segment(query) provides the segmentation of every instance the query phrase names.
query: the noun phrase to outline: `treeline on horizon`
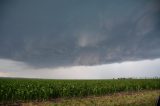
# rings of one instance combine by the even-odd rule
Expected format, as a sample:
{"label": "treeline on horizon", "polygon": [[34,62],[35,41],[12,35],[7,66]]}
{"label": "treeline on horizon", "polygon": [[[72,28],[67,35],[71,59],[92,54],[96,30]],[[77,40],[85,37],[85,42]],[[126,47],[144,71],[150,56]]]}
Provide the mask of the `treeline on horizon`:
{"label": "treeline on horizon", "polygon": [[63,78],[65,79],[61,79],[47,78],[35,78],[21,77],[0,77],[0,79],[32,79],[30,80],[34,79],[37,80],[35,79],[44,80],[123,80],[127,79],[125,80],[130,79],[134,79],[132,80],[137,79],[160,79],[160,77],[120,77],[116,78],[104,79],[83,79],[85,78],[79,79],[74,79],[70,78],[72,79],[66,78],[68,79]]}

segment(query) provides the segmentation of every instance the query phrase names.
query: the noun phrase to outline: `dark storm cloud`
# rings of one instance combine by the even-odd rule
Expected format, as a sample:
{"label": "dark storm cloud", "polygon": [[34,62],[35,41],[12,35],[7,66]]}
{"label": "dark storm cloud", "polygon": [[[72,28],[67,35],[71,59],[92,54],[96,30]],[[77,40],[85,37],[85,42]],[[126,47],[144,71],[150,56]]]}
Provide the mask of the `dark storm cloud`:
{"label": "dark storm cloud", "polygon": [[9,0],[7,1],[1,1],[0,4],[0,58],[13,59],[11,60],[23,61],[34,66],[43,66],[41,67],[51,66],[82,65],[91,65],[118,62],[147,59],[154,59],[160,57],[160,2],[155,0],[150,1],[148,0],[120,0],[116,1],[108,0],[40,0]]}

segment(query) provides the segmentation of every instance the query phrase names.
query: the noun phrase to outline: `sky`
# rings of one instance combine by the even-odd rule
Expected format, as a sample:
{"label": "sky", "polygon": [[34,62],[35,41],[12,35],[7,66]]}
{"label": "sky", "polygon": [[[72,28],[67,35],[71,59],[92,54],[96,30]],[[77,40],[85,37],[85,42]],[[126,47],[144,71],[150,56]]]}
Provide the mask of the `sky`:
{"label": "sky", "polygon": [[125,77],[125,78],[132,77],[136,78],[155,77],[160,77],[160,0],[84,0],[1,0],[0,3],[0,77],[14,77],[37,78],[62,79],[107,79]]}

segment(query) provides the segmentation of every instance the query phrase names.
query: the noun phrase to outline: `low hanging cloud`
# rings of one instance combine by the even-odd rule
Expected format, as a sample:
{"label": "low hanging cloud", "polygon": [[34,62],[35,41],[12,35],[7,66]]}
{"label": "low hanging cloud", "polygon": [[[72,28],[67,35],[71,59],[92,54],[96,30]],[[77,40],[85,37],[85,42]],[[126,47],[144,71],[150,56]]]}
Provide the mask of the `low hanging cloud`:
{"label": "low hanging cloud", "polygon": [[20,61],[32,66],[38,68],[54,67],[55,68],[63,66],[80,66],[97,65],[109,63],[114,63],[128,61],[133,61],[149,59],[153,59],[160,58],[160,14],[160,2],[157,0],[148,1],[144,0],[132,0],[110,1],[102,0],[100,1],[96,0],[90,1],[92,0],[71,0],[67,1],[63,0],[48,0],[44,1],[42,0],[34,1],[30,0],[24,1],[25,0],[4,1],[2,0],[0,4],[0,59],[7,59],[15,61]]}
{"label": "low hanging cloud", "polygon": [[32,78],[39,78],[58,79],[102,79],[123,78],[147,78],[160,77],[160,70],[159,72],[160,66],[160,58],[158,59],[152,60],[134,61],[130,61],[119,63],[115,63],[102,65],[86,66],[71,66],[67,67],[49,68],[41,68],[37,69],[37,68],[31,66],[19,61],[15,61],[11,60],[0,59],[0,77],[13,77]]}

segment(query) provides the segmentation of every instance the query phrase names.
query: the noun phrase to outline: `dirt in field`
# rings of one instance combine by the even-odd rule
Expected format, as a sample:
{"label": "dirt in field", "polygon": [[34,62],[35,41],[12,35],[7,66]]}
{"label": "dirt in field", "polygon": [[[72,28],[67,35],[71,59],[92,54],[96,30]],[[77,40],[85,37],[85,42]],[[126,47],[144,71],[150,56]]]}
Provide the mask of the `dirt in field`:
{"label": "dirt in field", "polygon": [[25,103],[21,102],[14,103],[10,104],[0,104],[0,106],[143,106],[154,106],[156,105],[156,101],[160,95],[160,90],[156,90],[152,91],[148,91],[130,92],[123,92],[117,93],[101,96],[92,96],[80,98],[76,97],[77,98],[63,98],[51,99],[48,101],[34,101]]}

